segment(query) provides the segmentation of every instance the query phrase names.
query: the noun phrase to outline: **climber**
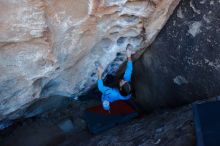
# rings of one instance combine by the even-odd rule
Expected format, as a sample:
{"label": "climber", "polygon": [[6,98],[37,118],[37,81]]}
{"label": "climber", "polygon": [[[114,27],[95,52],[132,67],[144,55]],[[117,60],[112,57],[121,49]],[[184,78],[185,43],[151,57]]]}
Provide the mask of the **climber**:
{"label": "climber", "polygon": [[127,64],[125,72],[123,77],[124,78],[119,81],[119,90],[115,88],[111,88],[104,85],[103,82],[102,77],[103,69],[101,65],[99,65],[98,70],[98,88],[99,90],[102,94],[102,99],[101,97],[103,109],[109,111],[110,111],[110,103],[111,103],[118,100],[128,100],[131,98],[131,94],[132,88],[130,83],[131,81],[131,76],[133,68],[131,57],[131,52],[128,48],[126,52],[126,53],[128,61]]}

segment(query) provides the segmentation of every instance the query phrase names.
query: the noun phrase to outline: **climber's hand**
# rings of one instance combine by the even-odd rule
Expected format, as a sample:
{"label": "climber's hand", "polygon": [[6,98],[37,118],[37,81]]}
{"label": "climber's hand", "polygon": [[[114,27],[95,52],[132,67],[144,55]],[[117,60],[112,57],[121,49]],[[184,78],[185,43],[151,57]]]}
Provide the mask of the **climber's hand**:
{"label": "climber's hand", "polygon": [[100,80],[103,72],[103,67],[100,65],[99,65],[97,70],[98,72],[98,77]]}
{"label": "climber's hand", "polygon": [[131,50],[127,49],[126,52],[127,58],[131,59],[131,54],[132,54]]}
{"label": "climber's hand", "polygon": [[98,73],[102,73],[101,74],[103,73],[103,69],[102,66],[99,66],[98,69]]}

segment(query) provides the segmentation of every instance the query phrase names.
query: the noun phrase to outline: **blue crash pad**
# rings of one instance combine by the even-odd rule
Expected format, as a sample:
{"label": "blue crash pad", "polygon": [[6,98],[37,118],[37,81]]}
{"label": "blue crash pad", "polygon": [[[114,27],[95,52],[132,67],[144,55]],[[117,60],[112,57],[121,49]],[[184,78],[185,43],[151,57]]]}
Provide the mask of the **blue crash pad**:
{"label": "blue crash pad", "polygon": [[196,136],[197,142],[197,146],[220,146],[220,101],[210,101],[212,102],[207,102],[199,104],[194,104],[193,107],[194,116],[195,126]]}

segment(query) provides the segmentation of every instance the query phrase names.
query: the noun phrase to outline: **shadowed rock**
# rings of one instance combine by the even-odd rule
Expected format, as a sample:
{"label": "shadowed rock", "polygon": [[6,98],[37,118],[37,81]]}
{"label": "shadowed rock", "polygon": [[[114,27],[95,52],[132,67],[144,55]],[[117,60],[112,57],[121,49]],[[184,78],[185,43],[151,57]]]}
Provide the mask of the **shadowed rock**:
{"label": "shadowed rock", "polygon": [[154,42],[145,52],[135,64],[135,69],[133,77],[137,100],[147,112],[159,107],[164,107],[177,106],[183,104],[189,103],[195,100],[216,96],[220,94],[220,24],[219,13],[220,7],[220,3],[216,1],[212,1],[214,4],[209,1],[200,2],[199,0],[193,0],[189,1],[182,1],[158,36]]}

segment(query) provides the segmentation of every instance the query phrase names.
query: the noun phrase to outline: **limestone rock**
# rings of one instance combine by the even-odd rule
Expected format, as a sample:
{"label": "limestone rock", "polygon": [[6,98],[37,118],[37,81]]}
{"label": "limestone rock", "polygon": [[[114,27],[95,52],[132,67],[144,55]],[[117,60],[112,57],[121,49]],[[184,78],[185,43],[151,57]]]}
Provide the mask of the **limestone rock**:
{"label": "limestone rock", "polygon": [[149,45],[154,39],[172,13],[179,0],[141,0],[61,0],[0,0],[0,7],[0,98],[0,120],[8,120],[17,118],[21,116],[23,112],[18,112],[31,104],[40,98],[44,98],[56,95],[71,97],[76,98],[96,83],[97,77],[96,73],[95,62],[101,62],[102,66],[113,73],[125,59],[124,57],[116,63],[116,67],[111,69],[111,63],[117,60],[117,53],[123,53],[127,45],[131,43],[133,51],[137,51],[144,45]]}

